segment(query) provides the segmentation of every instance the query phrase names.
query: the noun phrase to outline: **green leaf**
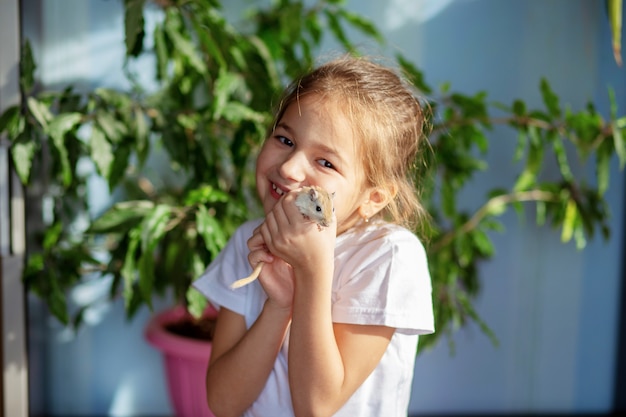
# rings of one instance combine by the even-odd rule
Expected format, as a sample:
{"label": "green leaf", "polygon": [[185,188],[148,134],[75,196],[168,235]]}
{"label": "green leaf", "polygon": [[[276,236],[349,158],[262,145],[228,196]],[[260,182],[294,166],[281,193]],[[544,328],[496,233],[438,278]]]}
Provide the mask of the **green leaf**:
{"label": "green leaf", "polygon": [[[94,90],[94,94],[104,102],[104,103],[113,107],[120,112],[124,112],[128,110],[131,106],[133,102],[131,97],[126,93],[120,92],[107,88],[98,88]],[[107,113],[108,109],[105,111],[101,111],[99,114],[100,118],[104,114],[111,116]]]}
{"label": "green leaf", "polygon": [[205,206],[199,206],[196,212],[196,221],[198,232],[203,238],[204,241],[207,248],[214,258],[226,244],[226,237],[219,224],[213,216],[211,216]]}
{"label": "green leaf", "polygon": [[268,47],[260,38],[255,36],[251,36],[249,40],[252,46],[254,46],[259,56],[262,60],[270,81],[270,86],[272,90],[277,90],[281,85],[280,81],[280,77],[277,69],[275,60],[274,60]]}
{"label": "green leaf", "polygon": [[317,45],[321,42],[323,33],[323,29],[318,14],[313,12],[309,12],[306,17],[304,23],[306,28],[312,39],[314,44]]}
{"label": "green leaf", "polygon": [[227,120],[236,123],[246,120],[258,123],[263,123],[265,120],[264,114],[257,112],[251,108],[239,102],[232,101],[228,103],[224,106],[223,113],[223,117]]}
{"label": "green leaf", "polygon": [[128,129],[126,125],[120,121],[115,119],[115,117],[110,112],[106,111],[98,111],[96,117],[95,121],[97,125],[112,144],[120,143],[124,136],[128,134]]}
{"label": "green leaf", "polygon": [[499,216],[506,212],[507,208],[507,204],[503,202],[497,201],[499,200],[491,200],[488,204],[486,208],[487,208],[487,214],[490,215],[495,216]]}
{"label": "green leaf", "polygon": [[123,278],[124,286],[123,293],[126,309],[130,307],[134,297],[134,286],[137,276],[137,272],[135,258],[135,254],[141,240],[141,227],[135,227],[129,233],[129,242],[127,251],[125,255],[123,264],[120,272]]}
{"label": "green leaf", "polygon": [[623,169],[626,164],[626,147],[624,143],[624,138],[621,131],[615,122],[612,123],[612,128],[615,150],[617,154],[620,164],[620,169]]}
{"label": "green leaf", "polygon": [[196,113],[188,114],[181,114],[176,115],[176,120],[178,124],[179,124],[186,130],[194,131],[197,130],[199,121],[200,115]]}
{"label": "green leaf", "polygon": [[214,92],[215,99],[213,103],[213,120],[217,120],[221,118],[230,97],[237,89],[241,88],[244,84],[243,78],[238,74],[237,74],[223,70],[220,73],[215,83]]}
{"label": "green leaf", "polygon": [[11,106],[4,111],[0,117],[0,132],[6,131],[8,135],[9,139],[13,139],[17,137],[24,131],[25,125],[25,120],[21,113],[19,106]]}
{"label": "green leaf", "polygon": [[169,57],[166,45],[164,30],[163,29],[163,25],[159,24],[155,27],[153,36],[154,40],[156,56],[156,78],[161,81],[166,79],[167,75],[167,68]]}
{"label": "green leaf", "polygon": [[14,163],[14,167],[22,184],[27,185],[29,182],[30,174],[35,153],[39,145],[25,135],[21,135],[12,143],[10,150],[12,159]]}
{"label": "green leaf", "polygon": [[208,13],[212,17],[211,22],[212,26],[209,30],[201,25],[194,19],[192,21],[196,33],[201,43],[207,50],[209,56],[217,62],[219,68],[224,68],[228,66],[221,49],[220,46],[219,40],[215,39],[218,31],[223,29],[226,24],[223,19],[216,14],[218,13]]}
{"label": "green leaf", "polygon": [[397,53],[396,58],[400,66],[408,78],[411,82],[421,93],[428,94],[432,93],[432,88],[426,84],[423,72],[418,69],[415,65],[403,56]]}
{"label": "green leaf", "polygon": [[150,201],[140,200],[136,201],[128,201],[117,203],[91,224],[89,230],[90,233],[110,233],[123,232],[136,225],[154,209],[154,203]]}
{"label": "green leaf", "polygon": [[118,147],[115,151],[115,156],[109,177],[109,186],[112,190],[127,174],[129,167],[134,167],[130,161],[131,147],[129,146],[124,146],[122,147]]}
{"label": "green leaf", "polygon": [[336,14],[335,14],[327,10],[326,9],[325,14],[328,21],[329,27],[332,33],[345,49],[349,51],[353,49],[351,44],[346,35],[342,27]]}
{"label": "green leaf", "polygon": [[615,126],[620,129],[622,129],[626,127],[626,116],[625,116],[615,120]]}
{"label": "green leaf", "polygon": [[136,149],[137,156],[141,165],[146,160],[149,149],[149,140],[150,128],[144,113],[140,108],[135,108],[134,112],[135,114],[135,127]]}
{"label": "green leaf", "polygon": [[137,56],[141,53],[143,48],[144,28],[144,24],[143,9],[145,0],[125,0],[125,34],[126,56]]}
{"label": "green leaf", "polygon": [[154,252],[159,242],[163,237],[167,230],[167,225],[172,211],[170,206],[163,204],[159,204],[153,209],[143,221],[141,225],[141,255],[137,264],[139,276],[139,290],[145,303],[151,306],[152,291],[155,279],[154,260],[156,256]]}
{"label": "green leaf", "polygon": [[555,137],[552,142],[553,147],[557,160],[561,175],[563,176],[564,180],[568,181],[568,182],[573,180],[573,175],[570,168],[565,149],[563,143],[559,137]]}
{"label": "green leaf", "polygon": [[524,131],[519,131],[517,137],[517,141],[516,146],[513,157],[513,161],[519,161],[523,158],[524,152],[528,142],[528,137]]}
{"label": "green leaf", "polygon": [[47,228],[44,234],[43,245],[44,250],[50,250],[58,244],[61,235],[63,230],[63,224],[60,222],[55,222],[54,224]]}
{"label": "green leaf", "polygon": [[456,213],[456,199],[455,190],[453,186],[448,183],[444,183],[441,188],[442,200],[442,207],[443,213],[450,217],[454,216]]}
{"label": "green leaf", "polygon": [[39,101],[33,97],[28,97],[27,102],[27,106],[33,116],[46,133],[49,122],[54,118],[48,107],[43,103]]}
{"label": "green leaf", "polygon": [[205,63],[198,54],[195,45],[187,39],[183,37],[174,24],[166,24],[165,30],[169,37],[172,41],[177,52],[187,58],[189,65],[195,69],[200,75],[207,75],[207,69]]}
{"label": "green leaf", "polygon": [[155,276],[155,264],[154,260],[155,254],[151,252],[142,252],[137,264],[139,280],[138,281],[138,287],[142,300],[147,304],[150,309],[152,308],[152,291],[154,286]]}
{"label": "green leaf", "polygon": [[619,67],[622,65],[621,50],[622,22],[622,0],[608,0],[608,9],[609,21],[611,29],[612,39],[612,44],[615,61]]}
{"label": "green leaf", "polygon": [[90,142],[91,157],[95,164],[99,172],[107,181],[109,178],[114,157],[111,144],[107,140],[101,129],[96,126],[93,126]]}
{"label": "green leaf", "polygon": [[515,115],[519,117],[524,117],[526,114],[526,103],[520,100],[515,100],[513,104],[512,110]]}
{"label": "green leaf", "polygon": [[142,223],[142,247],[141,245],[142,252],[151,252],[157,245],[159,241],[163,236],[166,230],[166,226],[169,220],[172,210],[170,206],[163,204],[158,204],[145,218]]}
{"label": "green leaf", "polygon": [[33,88],[35,81],[35,72],[36,66],[35,62],[33,58],[32,51],[30,43],[27,38],[21,49],[20,66],[20,86],[22,90],[25,94],[29,94]]}
{"label": "green leaf", "polygon": [[558,97],[552,90],[548,82],[545,78],[541,78],[540,87],[544,103],[549,113],[552,117],[557,118],[561,117],[561,111]]}
{"label": "green leaf", "polygon": [[186,294],[187,308],[190,314],[196,318],[200,318],[208,305],[208,301],[206,297],[201,293],[193,287],[189,287]]}
{"label": "green leaf", "polygon": [[569,199],[566,206],[566,209],[563,221],[561,240],[564,243],[569,242],[573,235],[578,217],[578,211],[576,203],[573,199]]}
{"label": "green leaf", "polygon": [[354,27],[374,39],[380,44],[384,44],[384,38],[373,23],[369,20],[358,14],[350,12],[345,9],[339,9],[338,14],[342,17]]}
{"label": "green leaf", "polygon": [[69,318],[66,300],[66,294],[62,290],[57,283],[58,279],[54,275],[50,277],[50,293],[46,296],[48,307],[53,315],[62,323],[66,326],[69,322]]}
{"label": "green leaf", "polygon": [[607,190],[609,186],[610,176],[610,170],[611,152],[608,146],[600,146],[596,152],[596,173],[598,192],[602,196]]}
{"label": "green leaf", "polygon": [[528,136],[530,140],[529,145],[529,151],[525,167],[515,183],[514,188],[515,191],[519,191],[527,189],[533,185],[536,181],[536,177],[540,170],[543,162],[544,152],[543,148],[541,146],[541,139],[535,127],[529,125],[528,130]]}
{"label": "green leaf", "polygon": [[483,333],[488,337],[494,346],[499,346],[499,341],[491,328],[487,324],[478,314],[467,295],[461,291],[458,291],[458,295],[457,299],[460,304],[463,308],[465,313],[471,317],[478,325]]}
{"label": "green leaf", "polygon": [[281,7],[281,11],[278,15],[278,28],[280,36],[280,41],[284,44],[290,44],[298,42],[301,36],[303,19],[302,21],[302,14],[303,6],[302,2],[284,2],[283,7]]}
{"label": "green leaf", "polygon": [[618,117],[618,107],[615,95],[615,93],[614,89],[609,86],[608,89],[609,109],[610,111],[609,114],[612,121]]}
{"label": "green leaf", "polygon": [[536,224],[540,226],[544,225],[546,220],[546,203],[543,201],[537,201],[536,204]]}
{"label": "green leaf", "polygon": [[576,248],[579,250],[585,249],[587,241],[582,227],[577,227],[575,230],[574,234],[574,238],[576,243]]}
{"label": "green leaf", "polygon": [[61,166],[62,181],[65,186],[69,186],[72,180],[72,170],[70,166],[68,151],[65,144],[65,137],[66,133],[73,129],[82,119],[82,115],[78,113],[69,113],[65,114],[62,114],[56,117],[50,122],[48,130],[54,147],[58,153]]}
{"label": "green leaf", "polygon": [[477,230],[470,234],[472,240],[478,251],[482,256],[487,258],[492,256],[494,252],[493,245],[487,234],[479,230]]}
{"label": "green leaf", "polygon": [[220,202],[227,202],[229,198],[228,194],[227,194],[220,190],[215,188],[210,185],[202,185],[193,190],[191,190],[185,198],[184,203],[185,206],[189,206],[197,204],[208,204]]}

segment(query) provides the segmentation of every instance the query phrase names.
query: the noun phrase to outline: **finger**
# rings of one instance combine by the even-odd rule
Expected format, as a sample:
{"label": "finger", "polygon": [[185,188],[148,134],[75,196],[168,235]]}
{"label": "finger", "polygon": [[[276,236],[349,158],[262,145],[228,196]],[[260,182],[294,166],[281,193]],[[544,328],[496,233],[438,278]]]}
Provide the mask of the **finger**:
{"label": "finger", "polygon": [[270,263],[274,261],[274,256],[266,250],[255,250],[248,253],[248,260],[251,266],[256,267],[260,262],[266,263]]}
{"label": "finger", "polygon": [[278,228],[283,227],[290,224],[286,210],[288,210],[290,204],[289,203],[290,193],[288,193],[277,203],[272,211],[275,223]]}
{"label": "finger", "polygon": [[266,251],[274,252],[274,249],[271,229],[276,230],[276,226],[275,221],[273,213],[269,212],[266,218],[265,222],[260,226],[259,234],[262,238]]}
{"label": "finger", "polygon": [[253,250],[261,248],[265,246],[265,244],[263,236],[260,232],[260,228],[257,228],[253,233],[253,235],[248,239],[247,244],[249,250]]}
{"label": "finger", "polygon": [[294,224],[300,221],[302,214],[299,209],[295,203],[296,198],[300,189],[289,192],[284,198],[283,201],[283,212],[285,216],[286,221],[290,224]]}

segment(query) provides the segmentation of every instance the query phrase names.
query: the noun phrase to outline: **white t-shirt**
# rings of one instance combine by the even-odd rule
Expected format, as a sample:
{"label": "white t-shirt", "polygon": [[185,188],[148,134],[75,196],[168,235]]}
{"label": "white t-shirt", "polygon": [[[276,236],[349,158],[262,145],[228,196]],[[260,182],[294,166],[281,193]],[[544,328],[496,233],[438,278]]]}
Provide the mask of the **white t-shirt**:
{"label": "white t-shirt", "polygon": [[[332,317],[334,322],[357,324],[380,325],[397,328],[379,364],[348,401],[335,415],[343,417],[406,416],[409,403],[418,335],[434,332],[434,324],[431,294],[432,290],[425,252],[421,243],[413,233],[399,226],[380,222],[373,222],[364,229],[352,229],[336,237],[335,262],[332,296]],[[221,253],[193,285],[217,307],[223,306],[244,316],[248,329],[259,315],[267,297],[258,281],[236,290],[229,289],[231,283],[250,274],[252,269],[247,260],[247,241],[262,220],[254,220],[243,224],[235,233]],[[266,385],[259,397],[243,416],[250,417],[293,416],[288,378],[287,361],[290,338],[286,337]]]}

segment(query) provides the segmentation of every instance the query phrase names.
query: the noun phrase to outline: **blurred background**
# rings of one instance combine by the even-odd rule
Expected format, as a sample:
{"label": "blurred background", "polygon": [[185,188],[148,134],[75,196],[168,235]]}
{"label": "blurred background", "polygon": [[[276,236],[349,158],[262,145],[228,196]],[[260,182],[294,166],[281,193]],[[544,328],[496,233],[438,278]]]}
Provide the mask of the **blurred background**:
{"label": "blurred background", "polygon": [[[505,232],[494,235],[497,250],[493,260],[481,266],[484,286],[476,307],[500,342],[496,346],[474,325],[456,332],[453,351],[444,339],[435,347],[418,354],[410,406],[410,415],[489,414],[604,414],[615,410],[626,391],[620,392],[619,332],[623,251],[623,174],[614,163],[608,197],[612,213],[612,238],[606,242],[598,238],[580,252],[573,243],[561,244],[559,232],[536,227],[531,219],[522,223],[513,211],[504,215]],[[540,107],[539,79],[545,76],[562,101],[576,110],[592,100],[602,114],[609,114],[607,86],[614,88],[621,115],[626,108],[625,69],[618,67],[613,58],[604,0],[349,0],[349,8],[373,21],[390,43],[385,47],[363,44],[364,51],[391,56],[398,49],[423,71],[429,84],[436,86],[449,81],[454,89],[470,94],[486,90],[491,100],[509,103],[518,98]],[[130,323],[125,320],[122,302],[105,305],[85,316],[86,323],[76,335],[59,325],[34,298],[28,300],[30,410],[32,416],[172,416],[160,355],[143,339],[143,329],[151,313],[142,310]],[[21,34],[31,40],[41,82],[50,89],[72,83],[87,86],[124,87],[123,1],[119,0],[22,0]],[[495,128],[488,161],[496,175],[478,176],[462,203],[472,207],[484,191],[514,177],[510,159],[516,141],[506,137],[511,133]],[[93,285],[75,289],[72,297],[88,299],[103,290]],[[232,16],[238,16],[252,1],[224,2]],[[106,194],[93,203],[95,208],[107,204]],[[338,46],[328,45],[325,52],[332,53]],[[106,187],[94,179],[92,187]]]}

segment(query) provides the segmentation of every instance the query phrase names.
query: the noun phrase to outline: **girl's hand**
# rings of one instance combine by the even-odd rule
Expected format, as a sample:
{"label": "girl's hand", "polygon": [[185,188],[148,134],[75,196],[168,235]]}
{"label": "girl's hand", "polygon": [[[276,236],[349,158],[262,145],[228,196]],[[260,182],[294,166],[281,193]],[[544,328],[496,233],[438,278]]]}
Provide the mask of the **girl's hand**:
{"label": "girl's hand", "polygon": [[250,264],[253,268],[257,266],[259,262],[263,262],[263,266],[258,279],[267,295],[268,295],[268,302],[278,308],[291,310],[294,292],[293,275],[292,267],[283,260],[272,255],[268,250],[264,242],[263,237],[260,232],[261,227],[258,227],[253,233],[252,237],[248,240],[248,246],[250,250],[248,257]]}
{"label": "girl's hand", "polygon": [[265,246],[271,254],[285,261],[294,268],[301,269],[305,272],[314,270],[321,265],[334,264],[334,251],[337,225],[334,216],[328,227],[321,227],[313,220],[305,218],[295,204],[296,192],[292,191],[277,202],[271,212],[267,214],[265,222],[259,228]]}

